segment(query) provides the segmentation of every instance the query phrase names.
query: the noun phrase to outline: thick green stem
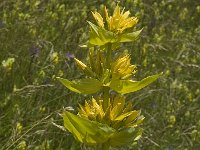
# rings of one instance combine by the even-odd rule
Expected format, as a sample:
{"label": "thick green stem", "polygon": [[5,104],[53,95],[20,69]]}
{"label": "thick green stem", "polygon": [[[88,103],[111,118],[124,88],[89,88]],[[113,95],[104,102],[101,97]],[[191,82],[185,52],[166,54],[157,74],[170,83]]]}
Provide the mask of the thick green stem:
{"label": "thick green stem", "polygon": [[109,71],[111,67],[111,63],[112,49],[112,44],[110,43],[107,44],[106,55],[106,66],[108,70],[109,68]]}
{"label": "thick green stem", "polygon": [[[105,112],[110,104],[110,98],[109,100],[110,94],[109,96],[110,87],[104,86],[103,89],[103,108]],[[112,43],[108,43],[106,47],[106,67],[105,69],[109,70],[110,73],[111,68],[111,64],[112,58],[111,60],[112,52],[112,48],[111,50],[112,46]],[[106,81],[107,82],[109,82],[110,75],[109,75]]]}
{"label": "thick green stem", "polygon": [[110,95],[109,92],[110,88],[105,86],[103,88],[103,108],[105,112],[106,110],[110,104],[110,98],[109,100]]}

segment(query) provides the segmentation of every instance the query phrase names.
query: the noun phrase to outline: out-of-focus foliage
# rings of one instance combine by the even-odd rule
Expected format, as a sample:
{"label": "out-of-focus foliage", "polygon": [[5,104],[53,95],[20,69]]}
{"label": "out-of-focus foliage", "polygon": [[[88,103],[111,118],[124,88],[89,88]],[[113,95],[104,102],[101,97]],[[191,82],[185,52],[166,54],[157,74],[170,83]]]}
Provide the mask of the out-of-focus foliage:
{"label": "out-of-focus foliage", "polygon": [[[80,145],[69,135],[64,131],[57,128],[54,123],[58,124],[62,124],[62,119],[58,114],[64,105],[68,109],[73,109],[77,102],[82,103],[82,96],[71,92],[67,90],[54,79],[57,76],[70,79],[78,78],[83,75],[77,73],[75,65],[72,59],[74,55],[79,58],[85,58],[86,50],[78,46],[86,43],[88,39],[87,34],[88,30],[88,26],[85,20],[91,20],[92,16],[91,12],[97,8],[103,11],[104,5],[109,9],[113,9],[116,4],[115,1],[95,0],[58,0],[30,0],[1,0],[0,5],[0,120],[0,149],[84,149],[85,145]],[[164,72],[163,77],[157,82],[143,90],[135,93],[127,97],[134,102],[136,108],[141,108],[145,117],[144,128],[144,133],[138,144],[133,143],[131,147],[127,147],[127,149],[163,149],[167,150],[172,149],[198,149],[200,146],[199,142],[200,138],[200,113],[199,109],[200,105],[200,31],[200,3],[196,0],[186,0],[180,1],[170,0],[123,0],[119,3],[139,18],[137,29],[143,28],[142,35],[135,43],[125,43],[121,49],[126,49],[130,50],[133,64],[137,64],[138,72],[134,75],[143,78],[154,73]]]}

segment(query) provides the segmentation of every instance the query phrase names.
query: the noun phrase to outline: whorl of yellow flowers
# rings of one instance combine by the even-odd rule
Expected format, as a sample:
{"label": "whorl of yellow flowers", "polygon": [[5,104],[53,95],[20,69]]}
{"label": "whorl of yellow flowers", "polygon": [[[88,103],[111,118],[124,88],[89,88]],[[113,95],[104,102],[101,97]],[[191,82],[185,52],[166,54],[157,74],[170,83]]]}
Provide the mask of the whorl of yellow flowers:
{"label": "whorl of yellow flowers", "polygon": [[78,114],[80,117],[88,119],[94,121],[98,121],[98,122],[107,124],[112,127],[116,129],[118,129],[130,127],[137,127],[143,121],[144,117],[142,116],[140,116],[140,111],[133,110],[132,104],[130,101],[127,106],[126,104],[125,106],[125,98],[121,96],[117,95],[110,98],[110,104],[105,112],[103,109],[102,102],[104,101],[100,98],[97,100],[93,98],[92,99],[90,102],[85,101],[85,105],[84,106],[79,104]]}
{"label": "whorl of yellow flowers", "polygon": [[[98,25],[99,26],[115,33],[121,33],[126,29],[134,27],[137,23],[138,21],[137,17],[129,17],[130,13],[129,11],[124,12],[124,8],[121,13],[120,8],[118,4],[115,8],[115,9],[112,16],[109,16],[106,6],[105,9],[105,17],[106,23],[104,21],[103,17],[97,12],[92,12],[93,16],[95,19]],[[106,25],[107,23],[107,28],[105,28],[105,23]]]}

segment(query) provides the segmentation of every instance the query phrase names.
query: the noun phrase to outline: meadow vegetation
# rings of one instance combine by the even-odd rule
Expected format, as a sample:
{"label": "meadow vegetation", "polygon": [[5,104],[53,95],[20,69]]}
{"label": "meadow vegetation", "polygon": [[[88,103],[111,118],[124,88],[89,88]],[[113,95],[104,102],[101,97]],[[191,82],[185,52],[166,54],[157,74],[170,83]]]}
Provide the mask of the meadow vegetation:
{"label": "meadow vegetation", "polygon": [[[88,95],[81,95],[72,92],[60,84],[56,78],[57,76],[69,79],[80,79],[84,75],[78,72],[78,68],[73,59],[75,57],[83,61],[87,59],[86,55],[89,50],[82,45],[87,44],[88,38],[89,25],[85,20],[95,21],[92,17],[91,11],[103,11],[105,5],[111,11],[116,6],[116,2],[111,0],[48,0],[2,0],[0,3],[0,149],[15,149],[22,150],[29,149],[40,150],[69,149],[74,150],[85,149],[85,145],[75,141],[72,135],[58,127],[63,125],[62,117],[59,115],[64,109],[73,111],[79,103],[83,104]],[[137,72],[134,77],[139,80],[151,75],[163,72],[162,77],[151,85],[140,91],[127,95],[127,99],[131,100],[135,109],[140,109],[145,118],[142,127],[144,130],[142,137],[138,142],[121,149],[158,150],[170,150],[174,149],[179,150],[198,150],[200,146],[200,45],[200,3],[196,0],[185,0],[181,1],[171,0],[121,0],[120,5],[130,11],[132,15],[137,16],[139,19],[136,30],[144,28],[139,38],[134,43],[126,43],[117,51],[124,50],[128,50],[131,55],[131,63],[137,65]]]}

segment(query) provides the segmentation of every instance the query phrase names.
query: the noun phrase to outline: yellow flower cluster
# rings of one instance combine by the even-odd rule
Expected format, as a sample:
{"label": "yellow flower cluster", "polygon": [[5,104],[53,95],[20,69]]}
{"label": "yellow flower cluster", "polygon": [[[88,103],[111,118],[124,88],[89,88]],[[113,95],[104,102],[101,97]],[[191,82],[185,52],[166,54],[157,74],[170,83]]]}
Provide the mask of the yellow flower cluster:
{"label": "yellow flower cluster", "polygon": [[[137,24],[138,20],[136,17],[129,17],[130,13],[129,11],[124,12],[124,8],[121,13],[119,5],[117,5],[113,13],[113,16],[109,16],[106,7],[105,8],[105,18],[107,26],[107,30],[111,31],[115,33],[121,33],[125,30],[133,27]],[[105,23],[103,17],[97,12],[92,12],[93,16],[95,19],[99,27],[105,28]]]}
{"label": "yellow flower cluster", "polygon": [[2,61],[2,64],[3,68],[4,68],[8,71],[10,71],[12,68],[14,61],[15,63],[15,58],[9,58],[7,59]]}
{"label": "yellow flower cluster", "polygon": [[85,105],[83,106],[79,104],[78,114],[79,116],[93,121],[97,121],[103,123],[105,123],[112,127],[116,129],[120,129],[126,127],[135,127],[141,123],[143,123],[142,122],[144,118],[143,116],[140,116],[140,111],[132,110],[132,105],[130,101],[126,107],[125,102],[125,98],[121,96],[118,95],[113,97],[110,100],[110,104],[106,110],[105,112],[103,109],[102,102],[104,101],[100,98],[96,98],[99,100],[92,98],[91,102],[87,103],[89,102],[85,101]]}

